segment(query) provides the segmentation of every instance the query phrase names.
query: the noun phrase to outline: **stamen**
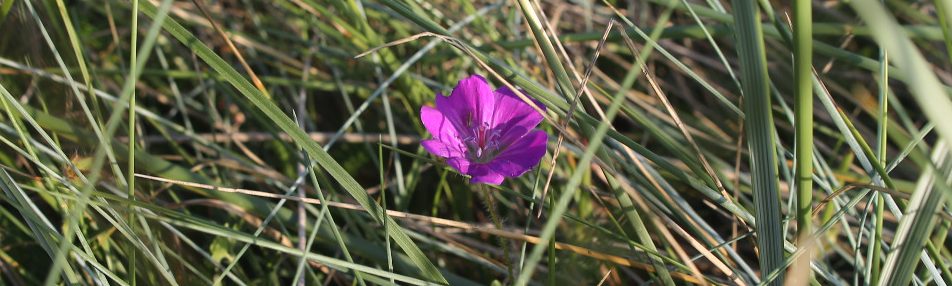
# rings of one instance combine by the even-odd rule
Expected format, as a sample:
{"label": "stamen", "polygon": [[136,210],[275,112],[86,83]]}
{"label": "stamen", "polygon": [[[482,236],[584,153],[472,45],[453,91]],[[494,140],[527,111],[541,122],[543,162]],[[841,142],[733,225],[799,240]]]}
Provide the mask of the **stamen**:
{"label": "stamen", "polygon": [[461,141],[464,142],[465,146],[468,151],[470,159],[479,162],[487,162],[493,158],[498,152],[500,132],[491,128],[488,123],[483,123],[482,125],[475,128],[469,137],[461,138]]}

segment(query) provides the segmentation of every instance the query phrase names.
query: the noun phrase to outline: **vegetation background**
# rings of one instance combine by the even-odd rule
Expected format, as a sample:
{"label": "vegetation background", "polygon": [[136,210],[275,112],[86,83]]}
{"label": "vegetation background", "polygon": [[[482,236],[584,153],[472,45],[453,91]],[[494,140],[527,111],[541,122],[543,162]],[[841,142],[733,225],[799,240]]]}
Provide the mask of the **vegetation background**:
{"label": "vegetation background", "polygon": [[[0,0],[0,285],[293,285],[342,284],[559,285],[705,284],[750,285],[946,285],[952,281],[949,198],[952,169],[948,145],[952,136],[952,29],[950,0],[751,1],[743,0],[516,0],[510,1],[320,0]],[[548,107],[542,127],[551,135],[547,153],[537,168],[500,186],[476,186],[418,146],[425,133],[417,112],[471,73],[485,75],[495,87],[509,85]]]}

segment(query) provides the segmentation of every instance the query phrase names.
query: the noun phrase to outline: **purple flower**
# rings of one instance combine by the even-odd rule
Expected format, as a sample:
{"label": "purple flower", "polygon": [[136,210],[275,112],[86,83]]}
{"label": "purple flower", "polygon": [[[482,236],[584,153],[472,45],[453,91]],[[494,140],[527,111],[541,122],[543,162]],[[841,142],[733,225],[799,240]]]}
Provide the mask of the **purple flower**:
{"label": "purple flower", "polygon": [[[436,100],[436,108],[425,106],[421,107],[421,121],[434,138],[420,142],[427,151],[437,156],[445,158],[447,163],[461,173],[471,175],[471,183],[501,184],[505,177],[518,177],[539,163],[546,150],[547,134],[541,130],[534,129],[544,117],[505,86],[494,91],[482,76],[473,75],[460,81],[448,98],[437,93]],[[536,103],[544,111],[544,105]]]}

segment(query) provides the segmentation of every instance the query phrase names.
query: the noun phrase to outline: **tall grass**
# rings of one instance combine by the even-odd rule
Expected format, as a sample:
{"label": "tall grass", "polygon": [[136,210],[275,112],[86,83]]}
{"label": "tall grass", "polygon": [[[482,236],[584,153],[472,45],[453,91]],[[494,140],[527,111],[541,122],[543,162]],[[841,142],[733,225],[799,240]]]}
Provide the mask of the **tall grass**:
{"label": "tall grass", "polygon": [[[682,0],[623,1],[209,0],[117,1],[7,0],[0,5],[0,285],[379,285],[583,285],[587,284],[740,285],[945,285],[952,282],[948,239],[952,216],[947,207],[952,176],[948,145],[952,136],[950,4],[943,0],[917,2],[857,0],[847,2]],[[419,110],[469,74],[483,74],[495,87],[508,86],[545,116],[541,126],[550,136],[547,154],[536,168],[499,186],[478,186],[418,145],[429,136],[419,120]]]}

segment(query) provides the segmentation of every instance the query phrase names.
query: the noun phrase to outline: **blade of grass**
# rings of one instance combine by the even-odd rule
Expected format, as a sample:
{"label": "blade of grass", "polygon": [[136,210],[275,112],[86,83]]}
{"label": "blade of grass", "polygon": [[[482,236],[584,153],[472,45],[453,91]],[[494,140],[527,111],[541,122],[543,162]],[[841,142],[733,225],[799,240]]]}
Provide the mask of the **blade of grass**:
{"label": "blade of grass", "polygon": [[931,71],[931,67],[918,51],[915,45],[903,31],[899,29],[895,19],[884,10],[881,4],[868,0],[861,0],[850,3],[863,19],[866,19],[871,29],[879,32],[872,34],[877,42],[890,53],[897,68],[904,72],[916,74],[914,77],[910,77],[905,80],[911,89],[914,97],[925,114],[936,122],[936,132],[948,142],[952,142],[952,115],[947,111],[952,110],[952,101],[946,96],[942,85]]}
{"label": "blade of grass", "polygon": [[[880,47],[879,51],[880,69],[878,79],[878,98],[879,106],[876,155],[880,165],[886,164],[887,136],[888,113],[889,75],[888,52]],[[881,275],[881,257],[883,240],[884,208],[886,201],[883,195],[877,195],[876,198],[874,214],[874,229],[872,239],[868,245],[872,249],[872,253],[869,258],[868,267],[870,275],[868,283],[874,285],[879,283]]]}
{"label": "blade of grass", "polygon": [[[307,239],[305,247],[300,249],[302,256],[306,254],[313,245],[325,217],[327,217],[329,208],[322,205],[313,226],[310,234]],[[303,275],[306,259],[301,259],[298,263],[293,281],[307,282],[306,281]],[[310,176],[316,192],[320,193],[323,192],[317,180],[315,175],[313,175],[313,167],[308,170],[312,173]],[[305,199],[307,197],[299,196],[301,200]],[[303,205],[299,200],[298,204]]]}
{"label": "blade of grass", "polygon": [[[567,209],[568,205],[581,182],[583,174],[587,172],[598,150],[602,144],[604,137],[610,129],[612,120],[619,111],[627,89],[617,92],[605,114],[605,119],[599,123],[583,155],[564,190],[559,196],[550,213],[549,219],[545,224],[539,237],[542,242],[553,240],[554,232],[561,220],[562,215]],[[546,247],[541,244],[534,247],[524,264],[521,272],[514,285],[527,285]],[[630,70],[622,86],[631,87],[643,67],[647,55],[641,55],[636,60],[636,69]],[[652,264],[665,285],[674,285],[670,275],[659,258],[651,256]],[[640,224],[643,231],[643,224],[635,213],[628,217],[638,221],[633,222],[636,226]],[[643,242],[648,248],[653,249],[653,243],[650,238]],[[626,213],[631,214],[633,210]]]}
{"label": "blade of grass", "polygon": [[[7,200],[24,218],[41,248],[44,249],[51,259],[55,258],[56,253],[54,249],[56,242],[53,238],[57,236],[55,229],[51,223],[33,202],[26,196],[9,175],[5,169],[0,169],[0,186],[3,190]],[[74,272],[72,268],[67,268],[63,274],[67,281],[74,283],[80,282],[80,277]]]}
{"label": "blade of grass", "polygon": [[[613,19],[608,23],[602,38],[596,47],[591,60],[585,71],[585,75],[581,80],[578,91],[570,102],[568,114],[573,114],[578,105],[577,103],[582,94],[589,79],[592,71],[608,35],[611,31],[616,21]],[[550,166],[554,166],[549,170],[541,195],[541,201],[545,200],[552,178],[556,169],[555,167],[563,143],[565,134],[560,133],[557,140],[550,163]],[[561,123],[563,129],[569,128],[568,127],[571,117],[564,117]],[[536,217],[541,217],[542,211],[544,208],[540,206],[536,215]]]}
{"label": "blade of grass", "polygon": [[533,8],[533,4],[528,0],[520,0],[517,2],[519,8],[522,12],[533,36],[538,45],[542,49],[542,53],[550,70],[556,77],[562,97],[568,102],[576,93],[575,88],[566,70],[561,62],[549,36],[544,30],[538,16]]}
{"label": "blade of grass", "polygon": [[[370,199],[363,188],[348,174],[346,170],[304,132],[271,101],[239,74],[227,63],[173,19],[169,19],[163,23],[166,30],[184,45],[192,49],[197,55],[217,72],[223,75],[230,84],[234,87],[282,130],[288,134],[305,152],[323,168],[363,207],[368,210],[368,214],[379,223],[388,225],[388,233],[405,252],[421,271],[423,276],[432,281],[443,284],[447,283],[444,277],[419,248],[410,239],[398,224],[390,218],[379,214],[380,206]],[[141,0],[142,11],[152,18],[156,15],[156,7],[147,1]]]}
{"label": "blade of grass", "polygon": [[[72,243],[74,233],[78,230],[78,221],[81,216],[79,214],[84,212],[89,201],[89,196],[101,174],[101,168],[106,155],[112,152],[107,143],[98,147],[93,161],[89,178],[90,183],[82,188],[80,202],[72,209],[68,218],[67,227],[64,231],[64,238],[60,243],[58,251],[44,284],[49,285],[56,284],[61,270],[65,261],[65,256],[69,251],[69,247]],[[142,53],[137,59],[141,67],[147,59],[156,40],[161,26],[165,19],[171,6],[171,1],[167,0],[162,3],[154,22],[150,27],[141,50],[135,52]],[[124,106],[119,106],[114,108],[107,122],[102,138],[110,138],[117,128]],[[123,87],[122,102],[127,101],[136,81],[142,70],[132,70]],[[166,281],[175,284],[174,279]],[[170,276],[164,275],[168,280]]]}
{"label": "blade of grass", "polygon": [[878,285],[904,285],[909,284],[918,265],[917,261],[923,253],[923,249],[931,233],[935,211],[941,203],[945,202],[946,194],[952,191],[949,185],[949,174],[952,169],[952,162],[949,158],[949,150],[943,141],[936,145],[931,159],[942,167],[938,170],[928,161],[924,172],[917,183],[917,187],[908,204],[906,212],[900,220],[891,246],[892,250],[887,256],[886,263],[883,267]]}
{"label": "blade of grass", "polygon": [[936,12],[942,32],[943,38],[945,44],[946,52],[948,56],[948,60],[952,60],[952,19],[948,18],[952,16],[952,2],[943,0],[934,0],[933,3],[934,3]]}
{"label": "blade of grass", "polygon": [[[901,70],[916,73],[915,77],[905,78],[914,97],[925,114],[935,122],[938,135],[946,142],[952,142],[952,118],[947,112],[952,109],[952,104],[926,61],[918,49],[905,33],[899,29],[895,19],[885,11],[881,4],[867,0],[852,2],[852,7],[869,24],[872,29],[878,31],[874,36],[878,43],[892,56],[894,64]],[[922,246],[929,234],[931,215],[938,205],[937,199],[941,200],[947,189],[947,184],[940,179],[934,180],[934,187],[919,187],[907,207],[907,212],[900,221],[897,235],[893,243],[894,250],[888,255],[882,273],[880,285],[903,285],[909,283],[916,265],[914,262],[922,251]],[[931,177],[934,167],[925,166],[926,173],[919,179],[924,185],[924,177]]]}
{"label": "blade of grass", "polygon": [[[768,273],[775,271],[783,266],[784,254],[783,244],[784,236],[781,226],[778,173],[773,134],[773,120],[771,110],[769,80],[767,73],[766,59],[759,8],[753,1],[733,0],[733,4],[737,38],[737,48],[741,66],[741,80],[745,105],[745,125],[749,135],[748,140],[753,193],[754,211],[756,222],[757,241],[762,278]],[[784,279],[781,273],[780,277],[768,285],[780,285]]]}
{"label": "blade of grass", "polygon": [[17,1],[13,0],[9,0],[11,1],[5,1],[2,3],[0,3],[0,22],[3,22],[6,18],[13,6],[13,4]]}
{"label": "blade of grass", "polygon": [[[26,5],[31,15],[35,20],[47,45],[48,45],[58,65],[68,79],[72,82],[72,76],[51,37],[42,21],[37,14],[30,1],[26,1]],[[91,87],[90,78],[85,67],[85,62],[79,45],[79,41],[76,37],[73,27],[66,13],[65,8],[60,6],[61,18],[66,19],[64,23],[71,42],[74,53],[83,72],[84,78],[87,88]],[[101,123],[93,114],[88,105],[85,97],[77,88],[73,86],[72,90],[82,108],[83,112],[93,129],[96,136],[102,141],[108,141],[107,137],[103,134]],[[115,155],[111,149],[106,152],[113,174],[124,184],[124,175],[118,168],[118,164],[115,159]]]}
{"label": "blade of grass", "polygon": [[[391,155],[394,162],[392,166],[395,172],[396,177],[397,193],[394,197],[395,203],[399,209],[402,209],[409,204],[411,197],[406,188],[406,183],[404,177],[403,165],[399,153],[392,153]],[[398,147],[397,142],[396,129],[394,125],[394,119],[388,94],[386,90],[381,94],[382,96],[381,100],[384,110],[384,114],[388,133],[390,136],[390,143],[394,148]],[[379,66],[375,68],[375,72],[379,80],[383,78],[382,71]],[[374,55],[375,61],[377,58],[377,54]],[[383,207],[386,208],[386,204],[385,201]],[[383,160],[378,158],[381,163]],[[379,164],[382,168],[383,163]],[[383,187],[380,189],[383,191]]]}
{"label": "blade of grass", "polygon": [[[728,62],[727,58],[721,50],[720,46],[716,42],[709,31],[706,24],[705,26],[698,15],[694,10],[692,5],[688,4],[687,0],[682,0],[682,5],[687,8],[687,10],[704,34],[704,36],[708,41],[714,49],[719,59],[724,66],[727,71],[739,90],[743,89],[742,88],[740,82],[736,75],[732,66]],[[713,2],[716,3],[720,2]]]}
{"label": "blade of grass", "polygon": [[[383,144],[378,143],[378,150],[377,152],[379,165],[378,173],[380,178],[380,200],[382,204],[382,215],[386,215],[387,206],[386,195],[386,190],[387,188],[385,172],[384,170],[385,166],[383,156]],[[391,246],[391,242],[388,235],[385,239],[385,246],[387,257],[387,266],[389,271],[393,272],[393,263]],[[392,144],[392,148],[397,148],[396,144]],[[384,94],[384,101],[388,100]],[[391,283],[395,283],[391,278]],[[384,225],[385,230],[386,232],[386,225]],[[388,120],[388,122],[392,122],[392,120]]]}
{"label": "blade of grass", "polygon": [[[135,170],[135,121],[136,91],[134,87],[130,93],[128,111],[128,143],[127,176],[128,181],[127,186],[127,194],[129,199],[135,201],[135,180],[134,176]],[[138,1],[132,1],[132,16],[130,34],[130,71],[137,71],[137,60],[136,55],[138,51],[137,47],[138,43],[138,19],[139,14],[138,7]],[[136,252],[134,247],[130,247],[128,255],[128,283],[132,286],[136,286]],[[130,204],[127,208],[128,213],[127,218],[127,222],[135,234],[135,213]],[[88,86],[88,92],[94,93],[92,87]],[[63,0],[58,0],[59,4]]]}
{"label": "blade of grass", "polygon": [[217,23],[206,10],[199,0],[192,0],[193,3],[207,20],[213,28],[226,43],[228,47],[234,54],[243,68],[245,69],[254,84],[264,96],[271,98],[270,94],[267,89],[254,71],[246,61],[229,36],[221,29]]}
{"label": "blade of grass", "polygon": [[[796,159],[795,182],[797,209],[796,215],[797,221],[797,247],[803,247],[811,244],[808,239],[812,229],[813,173],[813,131],[814,127],[813,118],[813,69],[812,60],[813,56],[812,15],[812,0],[795,0],[793,14],[794,66],[795,80],[796,84],[794,88],[795,106],[795,124],[796,140],[794,154]],[[800,271],[791,274],[789,280],[807,282],[812,274],[810,265],[813,255],[809,250],[793,266],[794,271]]]}

